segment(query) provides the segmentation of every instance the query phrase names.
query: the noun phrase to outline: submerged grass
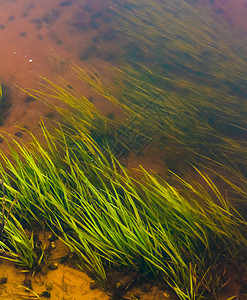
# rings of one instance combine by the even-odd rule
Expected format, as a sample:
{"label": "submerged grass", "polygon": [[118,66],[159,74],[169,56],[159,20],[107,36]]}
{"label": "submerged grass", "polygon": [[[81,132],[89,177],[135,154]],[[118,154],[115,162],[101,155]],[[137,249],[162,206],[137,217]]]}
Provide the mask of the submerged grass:
{"label": "submerged grass", "polygon": [[101,95],[123,109],[129,114],[131,123],[144,135],[150,138],[155,137],[166,151],[168,160],[181,155],[194,164],[206,157],[226,164],[226,157],[234,158],[234,162],[243,170],[245,165],[246,147],[245,139],[247,127],[245,98],[247,94],[246,85],[246,40],[240,38],[226,23],[215,16],[210,7],[205,1],[168,1],[146,0],[140,4],[137,0],[121,1],[109,1],[105,2],[115,19],[115,29],[122,40],[121,44],[122,62],[117,67],[109,66],[107,71],[116,74],[115,79],[108,81],[105,77],[95,76],[94,71],[90,72],[73,67],[79,78],[87,82]]}
{"label": "submerged grass", "polygon": [[[116,75],[116,81],[110,85],[98,76],[73,66],[78,77],[91,84],[99,93],[127,112],[129,117],[127,125],[105,119],[87,99],[71,92],[64,81],[61,87],[46,79],[45,89],[49,85],[50,89],[43,91],[30,91],[32,95],[44,101],[54,98],[66,103],[71,109],[55,107],[65,119],[63,125],[57,123],[52,132],[42,124],[44,144],[32,136],[32,143],[27,147],[15,141],[15,149],[10,147],[11,157],[1,152],[0,172],[6,193],[6,202],[10,208],[13,199],[17,199],[11,210],[0,240],[1,251],[6,257],[29,269],[33,269],[43,259],[44,253],[35,253],[32,231],[37,224],[49,229],[75,253],[80,267],[87,266],[101,279],[107,280],[107,268],[129,268],[147,276],[162,277],[176,293],[179,299],[207,299],[215,296],[226,283],[223,279],[227,263],[237,264],[237,257],[246,246],[246,221],[237,209],[213,182],[207,172],[201,171],[198,156],[225,169],[225,156],[236,166],[234,170],[240,183],[239,187],[226,176],[219,175],[237,198],[246,199],[246,180],[237,167],[245,165],[246,143],[241,138],[246,131],[246,121],[242,109],[232,111],[232,104],[239,103],[238,98],[246,94],[245,80],[246,70],[246,60],[241,49],[239,56],[234,53],[241,48],[242,42],[227,43],[229,31],[223,26],[220,41],[212,20],[208,23],[210,13],[207,9],[200,13],[186,1],[161,1],[148,0],[141,4],[137,0],[125,1],[107,1],[120,22],[117,32],[128,35],[125,57],[128,63],[121,68],[110,68]],[[109,140],[100,141],[99,137],[107,137],[108,133],[118,137],[120,124],[149,138],[155,137],[164,150],[176,157],[186,150],[189,154],[186,159],[196,163],[194,169],[202,182],[188,181],[173,173],[172,178],[178,182],[177,188],[163,178],[151,174],[141,167],[139,179],[132,177],[113,152]],[[227,134],[222,128],[227,124]]]}
{"label": "submerged grass", "polygon": [[[46,142],[43,146],[33,137],[32,150],[16,142],[17,151],[12,149],[12,157],[8,158],[5,154],[0,153],[4,162],[1,166],[1,172],[7,197],[11,199],[16,196],[19,201],[12,207],[11,218],[3,231],[8,243],[8,247],[1,243],[2,248],[11,258],[27,268],[32,268],[41,259],[34,255],[32,236],[27,238],[20,222],[24,223],[30,231],[33,225],[39,223],[53,231],[77,256],[81,266],[84,264],[92,269],[100,278],[107,280],[106,267],[124,266],[145,274],[160,276],[174,289],[180,299],[195,299],[209,293],[215,293],[224,283],[220,282],[220,274],[215,273],[216,267],[222,260],[231,260],[237,251],[246,244],[246,222],[230,203],[228,199],[224,198],[207,175],[199,172],[214,196],[204,189],[179,179],[186,192],[183,196],[172,186],[163,179],[155,177],[143,169],[143,180],[133,179],[110,152],[111,164],[88,134],[71,128],[69,132],[60,126],[54,136],[43,126],[43,132]],[[73,140],[74,148],[69,147]]]}

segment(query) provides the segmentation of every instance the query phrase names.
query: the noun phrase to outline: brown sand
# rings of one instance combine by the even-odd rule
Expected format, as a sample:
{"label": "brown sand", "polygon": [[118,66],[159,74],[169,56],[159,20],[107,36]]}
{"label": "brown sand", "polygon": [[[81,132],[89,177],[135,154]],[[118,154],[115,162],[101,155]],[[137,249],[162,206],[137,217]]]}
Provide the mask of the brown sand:
{"label": "brown sand", "polygon": [[[11,264],[5,261],[1,261],[0,266],[0,274],[1,278],[7,278],[7,284],[0,284],[0,298],[6,300],[29,299],[38,299],[37,295],[41,296],[45,292],[50,293],[50,299],[59,300],[63,299],[66,300],[106,300],[110,298],[101,291],[97,289],[92,291],[90,288],[91,279],[84,273],[78,270],[76,270],[65,265],[58,265],[58,269],[53,271],[49,271],[47,275],[37,274],[33,276],[22,273],[21,270],[15,267]],[[31,280],[32,284],[32,290],[30,291],[24,287],[24,282],[27,278]]]}

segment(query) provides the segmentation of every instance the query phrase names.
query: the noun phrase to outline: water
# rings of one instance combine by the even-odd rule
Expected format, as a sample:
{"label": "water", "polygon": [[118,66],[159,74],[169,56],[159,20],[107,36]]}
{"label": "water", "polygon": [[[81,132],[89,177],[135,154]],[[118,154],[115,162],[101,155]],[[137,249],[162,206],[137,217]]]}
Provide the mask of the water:
{"label": "water", "polygon": [[[70,1],[28,1],[24,0],[16,1],[6,1],[4,0],[0,2],[1,9],[0,12],[0,37],[1,41],[0,54],[1,59],[0,66],[0,77],[2,82],[10,87],[11,91],[11,107],[0,130],[13,134],[19,132],[18,126],[36,130],[41,116],[45,116],[52,117],[53,115],[48,108],[37,101],[27,100],[25,94],[19,91],[17,87],[40,89],[38,82],[38,74],[55,81],[55,73],[68,80],[74,85],[78,87],[78,81],[66,65],[65,60],[82,67],[95,64],[93,56],[88,63],[88,58],[95,54],[90,52],[87,57],[82,57],[85,50],[97,40],[110,30],[112,20],[107,13],[103,11],[97,0],[93,2],[76,0]],[[83,87],[83,93],[90,98],[90,92],[88,87]],[[109,32],[108,38],[108,43],[111,37]]]}
{"label": "water", "polygon": [[69,2],[53,1],[54,2],[46,1],[42,2],[30,1],[1,1],[1,32],[1,76],[7,81],[11,80],[20,85],[28,86],[34,80],[35,75],[39,74],[46,75],[51,75],[53,71],[49,61],[48,54],[53,53],[81,65],[78,54],[87,48],[93,37],[97,36],[99,29],[102,34],[108,25],[101,20],[101,27],[96,29],[91,20],[91,14],[95,14],[99,9],[96,5],[91,5],[85,9],[86,1],[73,1]]}
{"label": "water", "polygon": [[[187,161],[195,163],[194,153],[200,165],[206,157],[223,164],[226,157],[241,170],[245,171],[246,139],[246,99],[247,95],[246,80],[246,67],[247,63],[245,35],[247,31],[246,17],[247,1],[209,1],[210,7],[207,2],[190,0],[158,1],[111,1],[104,3],[94,0],[52,0],[35,1],[19,0],[13,1],[0,0],[0,36],[1,40],[0,55],[0,76],[3,86],[8,86],[10,107],[7,103],[2,107],[4,114],[0,128],[4,137],[10,134],[25,141],[29,140],[24,129],[30,129],[39,139],[41,135],[39,125],[40,118],[44,116],[49,127],[49,119],[60,119],[54,110],[21,91],[18,87],[29,89],[41,89],[40,83],[45,82],[37,74],[58,83],[57,75],[63,78],[68,90],[73,91],[77,89],[92,102],[109,119],[124,119],[123,114],[110,103],[104,100],[102,94],[110,90],[114,96],[132,110],[133,114],[128,119],[128,127],[120,127],[113,139],[117,157],[123,153],[127,156],[127,165],[129,169],[134,168],[139,164],[159,175],[166,175],[167,168],[178,173],[183,169],[188,171]],[[84,82],[79,80],[70,67],[71,63],[83,68],[91,67],[93,75]],[[102,84],[103,88],[101,95],[97,94],[88,84],[92,76],[98,82],[103,78],[109,84]],[[113,67],[125,67],[122,77]],[[6,150],[6,142],[1,139],[1,149]],[[64,105],[59,101],[52,99],[53,105]],[[122,151],[123,143],[128,151]]]}
{"label": "water", "polygon": [[[211,8],[205,3],[201,4],[196,1],[187,1],[188,5],[193,5],[197,11],[212,10],[209,14],[210,20],[205,19],[205,25],[210,27],[209,37],[213,48],[219,47],[221,53],[220,57],[212,48],[204,49],[205,45],[199,46],[201,42],[200,35],[196,35],[196,27],[202,20],[196,18],[198,13],[188,12],[188,21],[190,33],[182,30],[182,25],[176,21],[176,17],[181,18],[179,7],[170,14],[174,19],[163,25],[168,26],[176,33],[170,40],[155,39],[150,47],[141,41],[123,33],[119,36],[114,26],[118,26],[116,9],[112,6],[103,5],[100,1],[75,0],[71,1],[29,1],[25,0],[15,1],[2,0],[0,15],[0,36],[1,40],[0,55],[0,78],[10,89],[10,97],[11,107],[5,105],[2,111],[3,120],[1,127],[4,137],[6,132],[14,135],[23,139],[27,139],[24,134],[22,128],[27,128],[39,135],[39,122],[41,117],[52,119],[57,118],[56,112],[20,91],[16,86],[24,88],[40,89],[38,75],[57,81],[55,74],[60,76],[69,82],[74,88],[78,89],[96,105],[104,115],[118,116],[118,112],[111,104],[104,101],[90,89],[88,85],[80,81],[70,69],[67,63],[72,63],[83,68],[91,67],[100,72],[101,76],[110,78],[112,75],[103,68],[110,65],[121,66],[126,60],[135,67],[135,63],[146,66],[155,73],[170,79],[159,83],[161,79],[154,76],[144,80],[149,80],[153,85],[150,89],[146,102],[137,104],[143,107],[160,93],[151,91],[153,87],[165,89],[166,95],[159,95],[155,105],[159,105],[165,99],[174,97],[173,93],[193,99],[188,105],[193,105],[197,101],[195,94],[199,93],[204,99],[198,117],[205,120],[218,131],[224,133],[226,125],[222,119],[228,118],[229,114],[219,118],[217,113],[208,105],[212,100],[219,111],[222,100],[229,112],[236,111],[233,115],[235,127],[227,127],[228,134],[242,136],[236,128],[243,125],[239,120],[244,115],[246,90],[237,76],[239,65],[233,70],[234,64],[227,66],[227,60],[231,61],[236,48],[236,40],[247,32],[246,15],[247,8],[246,1],[209,1]],[[182,112],[186,110],[183,103],[174,108],[170,104],[164,108],[163,116],[167,117],[165,110],[169,110],[170,116],[176,114],[177,118],[170,120],[178,125],[178,130],[187,131],[192,127],[197,128]],[[163,160],[171,168],[171,161],[175,160],[168,155],[160,155],[162,163],[152,162],[152,149],[147,151],[148,166],[161,174],[164,169]],[[153,29],[156,21],[150,10],[150,18],[147,12],[145,23],[148,31]],[[116,7],[121,7],[131,14],[135,7],[119,1]],[[238,42],[237,51],[241,58],[245,56],[245,49]],[[192,39],[188,42],[193,44],[195,51],[188,48],[183,50],[186,43],[186,36]],[[217,78],[220,68],[228,72],[224,79]],[[229,28],[224,31],[224,36],[222,40],[218,40],[224,26],[224,20]],[[228,94],[237,98],[233,101],[225,100]],[[187,141],[191,139],[196,140],[196,136],[193,132],[189,138],[185,135]],[[217,99],[220,91],[225,92],[224,97]],[[136,32],[142,35],[143,28],[136,28]],[[133,159],[128,159],[131,166],[136,159],[136,155]],[[153,106],[153,116],[157,114],[157,109]],[[124,26],[128,27],[131,23],[127,20]],[[5,149],[6,144],[2,143],[0,148]],[[132,102],[137,101],[132,97],[128,96]],[[147,123],[151,112],[145,118]],[[223,50],[229,46],[227,53]],[[61,105],[61,103],[54,101],[55,104]],[[147,39],[153,34],[147,34]],[[154,122],[152,116],[149,122]],[[167,12],[171,9],[168,4]],[[144,7],[144,11],[150,9]],[[197,84],[198,90],[194,90]],[[176,109],[181,111],[175,113]]]}
{"label": "water", "polygon": [[227,23],[231,25],[232,27],[237,29],[241,34],[245,34],[246,36],[247,30],[247,23],[246,19],[247,3],[245,0],[231,1],[233,0],[214,0],[216,1],[211,1],[212,5],[213,8],[215,12],[227,21]]}
{"label": "water", "polygon": [[[115,32],[112,28],[114,24],[114,17],[97,1],[85,1],[81,0],[65,1],[29,1],[25,0],[15,1],[2,0],[0,15],[0,36],[1,42],[0,55],[1,59],[0,66],[0,79],[13,88],[11,96],[12,107],[9,114],[4,123],[2,129],[14,134],[16,130],[15,126],[28,126],[30,118],[37,123],[40,116],[50,112],[38,102],[32,103],[24,101],[25,96],[16,89],[14,85],[26,88],[39,88],[37,74],[45,77],[54,79],[55,72],[78,87],[78,83],[69,69],[62,60],[63,59],[82,67],[103,65],[109,63],[117,64],[117,58],[122,56],[122,51],[127,51],[134,58],[141,59],[141,45],[137,48],[130,45],[123,50],[119,48],[120,41],[116,39]],[[216,11],[215,18],[222,15],[225,19],[238,29],[245,30],[246,22],[244,17],[246,9],[245,1],[212,1],[212,8]],[[83,93],[87,96],[91,94],[88,88],[84,86]],[[111,111],[101,107],[106,113]]]}

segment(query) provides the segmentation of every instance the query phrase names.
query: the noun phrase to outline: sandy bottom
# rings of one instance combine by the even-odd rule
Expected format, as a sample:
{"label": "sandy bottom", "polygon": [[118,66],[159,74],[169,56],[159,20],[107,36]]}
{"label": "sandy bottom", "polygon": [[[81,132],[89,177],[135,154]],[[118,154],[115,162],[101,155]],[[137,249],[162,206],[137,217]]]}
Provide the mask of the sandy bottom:
{"label": "sandy bottom", "polygon": [[[93,281],[83,272],[60,262],[61,258],[68,254],[68,249],[58,240],[56,240],[54,248],[51,252],[49,258],[49,263],[52,264],[54,270],[49,269],[48,267],[44,267],[38,272],[31,274],[18,267],[14,266],[11,262],[4,260],[0,260],[0,299],[12,300],[19,299],[31,299],[48,298],[56,300],[64,299],[65,300],[75,300],[79,299],[86,300],[106,300],[110,298],[103,292],[96,288],[92,290]],[[49,246],[49,241],[44,239],[44,233],[38,238],[43,239],[43,245]]]}
{"label": "sandy bottom", "polygon": [[[69,251],[68,247],[63,244],[61,240],[57,239],[51,239],[51,233],[45,231],[38,234],[38,239],[41,244],[43,249],[51,249],[45,253],[45,258],[46,264],[42,264],[39,269],[32,273],[28,272],[5,259],[0,259],[0,299],[8,300],[27,299],[43,299],[48,298],[54,300],[145,300],[176,300],[178,299],[174,293],[163,280],[156,281],[136,276],[137,273],[129,271],[124,273],[111,270],[107,271],[108,282],[105,286],[102,282],[95,281],[87,275],[89,272],[84,272],[75,266],[75,262]],[[217,298],[219,300],[226,300],[238,293],[238,288],[233,281],[229,281],[226,287]],[[129,286],[121,298],[116,287]],[[247,299],[241,296],[241,300]],[[239,298],[231,298],[236,300]],[[243,277],[247,275],[243,274]]]}
{"label": "sandy bottom", "polygon": [[[107,13],[103,11],[99,1],[75,0],[71,1],[49,0],[40,1],[26,0],[2,0],[0,4],[0,38],[1,42],[0,53],[0,82],[10,87],[10,100],[11,106],[0,128],[0,133],[5,137],[9,134],[25,140],[27,136],[22,133],[21,128],[28,128],[35,134],[39,134],[39,123],[41,119],[57,119],[57,115],[50,108],[39,101],[27,101],[27,95],[18,88],[42,90],[40,75],[54,82],[58,82],[57,76],[61,77],[87,97],[92,97],[92,90],[80,81],[68,65],[72,63],[82,68],[101,66],[101,69],[107,62],[93,57],[94,53],[81,59],[82,53],[97,42],[104,33],[111,30],[112,22]],[[106,114],[112,112],[109,106],[96,100],[95,105]],[[6,151],[6,143],[1,143],[0,148]],[[61,102],[53,100],[54,105],[63,106]],[[98,14],[102,17],[91,17]],[[114,42],[107,40],[108,45]]]}
{"label": "sandy bottom", "polygon": [[[123,298],[118,295],[118,290],[114,287],[120,284],[124,285],[132,282],[134,272],[126,274],[109,270],[108,275],[109,283],[105,286],[100,282],[95,281],[87,275],[87,273],[75,266],[75,261],[70,253],[68,248],[63,244],[61,240],[57,239],[50,241],[52,235],[48,232],[43,232],[38,235],[38,239],[42,244],[42,249],[51,249],[45,255],[46,264],[42,264],[39,269],[32,273],[26,271],[22,268],[15,265],[10,261],[3,259],[0,260],[0,299],[8,300],[27,299],[43,299],[48,298],[54,300],[109,300],[114,294],[114,300],[126,299],[141,300],[173,300],[177,299],[172,292],[168,290],[166,284],[140,279],[139,281],[135,277],[135,284],[127,290]],[[111,293],[113,290],[116,292]]]}
{"label": "sandy bottom", "polygon": [[[47,275],[37,274],[33,275],[33,276],[22,273],[21,270],[15,267],[11,264],[1,260],[0,267],[0,281],[6,281],[8,282],[0,284],[0,298],[6,300],[37,299],[41,298],[42,299],[48,298],[54,300],[109,300],[111,296],[94,287],[94,282],[84,273],[78,270],[76,270],[66,265],[58,264],[58,269],[53,271],[49,271]],[[140,299],[141,300],[175,300],[176,298],[170,294],[171,292],[163,290],[156,285],[146,284],[145,286],[132,288],[132,290],[126,293],[123,299],[130,300]],[[31,284],[31,289],[25,287],[26,284]]]}
{"label": "sandy bottom", "polygon": [[[37,299],[43,299],[48,298],[54,300],[111,300],[111,293],[107,293],[97,287],[94,281],[83,272],[66,265],[59,263],[57,265],[57,269],[52,271],[37,273],[33,275],[28,273],[23,273],[21,269],[4,260],[0,260],[0,299],[6,300]],[[153,283],[146,283],[144,284],[138,285],[126,292],[123,298],[119,297],[115,297],[114,300],[118,300],[122,299],[129,300],[176,300],[177,298],[172,291],[171,291]],[[227,300],[231,298],[233,300],[241,299],[242,300],[247,299],[244,295],[239,298],[233,296],[236,295],[236,287],[233,283],[228,285],[226,289],[216,298],[219,300]]]}
{"label": "sandy bottom", "polygon": [[[65,300],[75,300],[79,299],[86,300],[105,300],[110,298],[101,291],[97,289],[92,291],[90,288],[91,279],[84,273],[69,267],[65,265],[59,264],[57,270],[51,271],[46,275],[36,274],[32,276],[21,272],[22,271],[9,263],[1,260],[0,267],[0,281],[7,277],[7,284],[0,284],[0,298],[5,300],[26,299],[38,299],[37,295],[43,298],[48,298],[56,300],[64,299]],[[27,283],[31,284],[32,289],[24,287]]]}

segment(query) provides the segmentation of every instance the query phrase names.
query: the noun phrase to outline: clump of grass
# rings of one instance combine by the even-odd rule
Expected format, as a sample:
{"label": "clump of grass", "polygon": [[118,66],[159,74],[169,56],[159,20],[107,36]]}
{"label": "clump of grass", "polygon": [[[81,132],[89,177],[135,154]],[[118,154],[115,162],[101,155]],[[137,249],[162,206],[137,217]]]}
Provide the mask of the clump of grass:
{"label": "clump of grass", "polygon": [[[33,151],[17,143],[18,153],[12,149],[12,159],[1,153],[4,163],[1,167],[1,176],[5,183],[5,188],[9,196],[17,195],[18,203],[12,207],[13,220],[15,215],[31,227],[38,222],[50,229],[77,255],[81,262],[91,268],[100,277],[106,281],[105,267],[125,266],[143,273],[149,273],[164,278],[182,299],[193,299],[208,292],[213,293],[217,290],[217,275],[213,275],[214,267],[221,258],[232,259],[237,250],[246,244],[245,231],[246,222],[230,203],[221,194],[207,175],[200,173],[215,197],[211,197],[201,186],[194,186],[180,179],[180,181],[187,193],[183,196],[172,186],[162,179],[158,179],[143,169],[143,180],[137,180],[129,176],[127,171],[110,152],[111,164],[89,135],[74,129],[68,133],[60,127],[54,137],[44,126],[43,131],[46,142],[45,148],[33,136]],[[14,227],[6,227],[6,232],[13,230],[13,236],[19,237],[20,225],[14,220]],[[22,264],[30,268],[30,261],[26,253],[21,252]],[[72,139],[75,147],[69,148]]]}
{"label": "clump of grass", "polygon": [[26,232],[21,224],[13,214],[9,219],[4,228],[4,230],[1,234],[1,238],[0,243],[1,248],[0,252],[1,256],[0,257],[8,260],[13,262],[17,265],[22,267],[28,272],[35,269],[38,265],[39,266],[43,258],[43,253],[36,253],[35,244],[33,237],[33,234],[29,234]]}

